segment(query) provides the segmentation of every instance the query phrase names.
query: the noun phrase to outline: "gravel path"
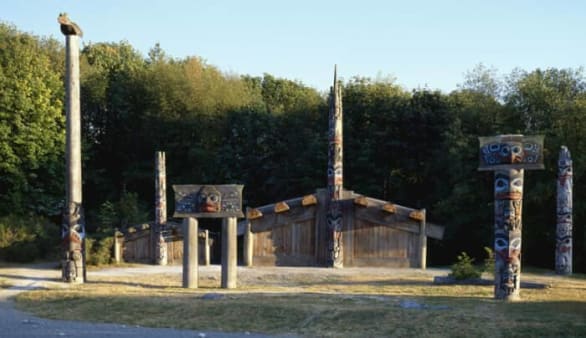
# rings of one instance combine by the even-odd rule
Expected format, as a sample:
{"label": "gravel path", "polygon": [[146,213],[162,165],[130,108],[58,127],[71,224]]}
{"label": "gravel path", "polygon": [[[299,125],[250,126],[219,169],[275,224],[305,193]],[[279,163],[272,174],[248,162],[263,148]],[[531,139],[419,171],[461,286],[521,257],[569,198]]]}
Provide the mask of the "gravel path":
{"label": "gravel path", "polygon": [[[114,324],[104,324],[70,321],[42,319],[20,311],[14,308],[11,298],[21,292],[37,288],[50,287],[68,287],[68,284],[60,282],[61,271],[54,264],[41,264],[22,267],[8,267],[0,268],[0,281],[12,286],[8,288],[0,288],[0,338],[9,338],[73,337],[96,338],[108,337],[145,338],[160,338],[165,337],[176,338],[191,337],[189,338],[244,337],[257,338],[270,336],[245,332],[241,333],[226,333],[168,329],[146,328]],[[181,266],[160,267],[156,266],[147,266],[136,268],[125,268],[107,269],[89,272],[87,276],[103,274],[112,275],[112,274],[125,275],[168,272],[181,272]]]}

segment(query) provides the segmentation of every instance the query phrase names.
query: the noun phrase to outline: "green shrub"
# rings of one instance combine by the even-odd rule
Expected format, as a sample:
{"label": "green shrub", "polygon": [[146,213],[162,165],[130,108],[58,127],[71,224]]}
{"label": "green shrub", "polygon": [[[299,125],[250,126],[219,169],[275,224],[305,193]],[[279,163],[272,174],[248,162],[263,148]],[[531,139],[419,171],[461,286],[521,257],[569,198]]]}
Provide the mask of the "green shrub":
{"label": "green shrub", "polygon": [[481,271],[473,265],[474,259],[468,256],[468,253],[463,252],[457,256],[457,262],[451,266],[452,273],[448,274],[458,280],[477,278],[481,277]]}
{"label": "green shrub", "polygon": [[59,226],[50,222],[45,218],[37,216],[24,216],[11,215],[0,218],[0,259],[7,261],[23,263],[41,259],[53,258],[58,256],[60,239]]}
{"label": "green shrub", "polygon": [[86,254],[86,264],[91,265],[103,265],[111,263],[113,260],[113,250],[114,238],[111,236],[107,237],[99,238],[86,238],[85,244]]}

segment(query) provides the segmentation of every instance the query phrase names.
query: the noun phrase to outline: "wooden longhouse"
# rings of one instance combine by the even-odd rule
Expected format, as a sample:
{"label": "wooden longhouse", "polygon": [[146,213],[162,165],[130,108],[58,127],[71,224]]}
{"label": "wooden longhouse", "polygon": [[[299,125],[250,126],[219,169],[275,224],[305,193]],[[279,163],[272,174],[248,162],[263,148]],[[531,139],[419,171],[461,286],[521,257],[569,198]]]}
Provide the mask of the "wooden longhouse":
{"label": "wooden longhouse", "polygon": [[334,73],[334,85],[331,90],[330,99],[328,174],[328,188],[319,189],[313,194],[255,208],[248,208],[245,220],[239,223],[238,234],[244,236],[243,256],[245,265],[310,266],[354,267],[361,266],[411,267],[426,268],[427,238],[443,239],[444,227],[427,223],[425,209],[417,210],[362,195],[343,189],[342,107],[341,90]]}
{"label": "wooden longhouse", "polygon": [[[342,229],[343,267],[373,266],[384,267],[426,267],[427,237],[443,239],[443,227],[427,223],[425,217],[425,210],[416,210],[358,194],[345,190],[342,208],[344,215]],[[247,219],[239,224],[239,235],[244,235],[244,261],[246,265],[263,266],[271,265],[282,266],[327,266],[329,254],[327,242],[328,232],[326,221],[327,194],[326,189],[320,189],[314,194],[248,210]]]}

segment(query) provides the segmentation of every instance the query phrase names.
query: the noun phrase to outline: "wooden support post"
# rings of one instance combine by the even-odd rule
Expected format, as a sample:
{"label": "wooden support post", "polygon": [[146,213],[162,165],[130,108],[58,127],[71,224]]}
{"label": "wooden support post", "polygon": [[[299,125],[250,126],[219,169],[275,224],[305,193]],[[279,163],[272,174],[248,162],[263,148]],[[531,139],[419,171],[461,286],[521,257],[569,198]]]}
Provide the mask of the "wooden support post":
{"label": "wooden support post", "polygon": [[524,169],[511,169],[507,170],[495,170],[495,185],[494,189],[495,203],[495,298],[511,301],[520,299],[521,259],[522,215],[523,184],[524,174]]}
{"label": "wooden support post", "polygon": [[427,246],[426,223],[426,210],[424,209],[420,211],[422,212],[423,218],[420,222],[420,230],[419,237],[420,253],[419,251],[420,264],[419,264],[421,269],[426,269],[426,264]]}
{"label": "wooden support post", "polygon": [[210,264],[210,247],[209,234],[209,230],[204,230],[204,264],[205,266],[209,266]]}
{"label": "wooden support post", "polygon": [[246,225],[246,228],[244,234],[244,251],[243,249],[244,257],[244,265],[248,267],[252,267],[253,265],[253,255],[254,239],[254,235],[251,230],[251,224],[249,221]]}
{"label": "wooden support post", "polygon": [[480,165],[478,169],[494,171],[494,252],[495,256],[494,289],[495,299],[510,301],[520,300],[521,258],[523,182],[524,184],[524,170],[543,169],[543,136],[503,135],[499,135],[491,137],[480,137]]}
{"label": "wooden support post", "polygon": [[198,222],[196,218],[188,217],[183,219],[184,248],[183,257],[183,288],[197,288],[198,286]]}
{"label": "wooden support post", "polygon": [[166,185],[166,176],[165,153],[166,152],[158,151],[155,154],[155,222],[154,226],[151,230],[154,246],[155,264],[160,265],[168,265],[168,260],[167,245],[164,238],[163,233],[164,228],[167,221]]}
{"label": "wooden support post", "polygon": [[120,264],[121,262],[121,256],[123,237],[120,236],[120,232],[116,229],[115,228],[114,237],[114,260],[116,264]]}
{"label": "wooden support post", "polygon": [[223,219],[222,228],[222,256],[221,260],[222,264],[221,271],[221,288],[236,288],[237,284],[237,217],[228,217]]}

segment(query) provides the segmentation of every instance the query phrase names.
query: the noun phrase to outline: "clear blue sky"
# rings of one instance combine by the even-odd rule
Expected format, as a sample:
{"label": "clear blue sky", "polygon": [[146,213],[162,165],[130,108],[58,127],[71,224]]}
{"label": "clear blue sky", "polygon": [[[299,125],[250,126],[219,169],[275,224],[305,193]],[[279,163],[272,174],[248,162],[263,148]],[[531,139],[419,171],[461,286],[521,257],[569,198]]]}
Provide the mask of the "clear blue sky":
{"label": "clear blue sky", "polygon": [[541,68],[579,68],[586,64],[586,1],[580,0],[467,0],[399,0],[340,0],[206,0],[4,0],[0,8],[0,21],[8,22],[25,32],[62,39],[56,19],[60,12],[66,12],[84,31],[83,43],[127,41],[145,55],[156,42],[172,57],[198,56],[227,73],[261,75],[266,72],[275,76],[300,81],[321,91],[327,90],[332,81],[333,66],[337,63],[342,80],[358,75],[371,78],[392,76],[407,89],[422,87],[450,92],[463,82],[463,74],[481,63],[504,76],[516,67],[526,70]]}

